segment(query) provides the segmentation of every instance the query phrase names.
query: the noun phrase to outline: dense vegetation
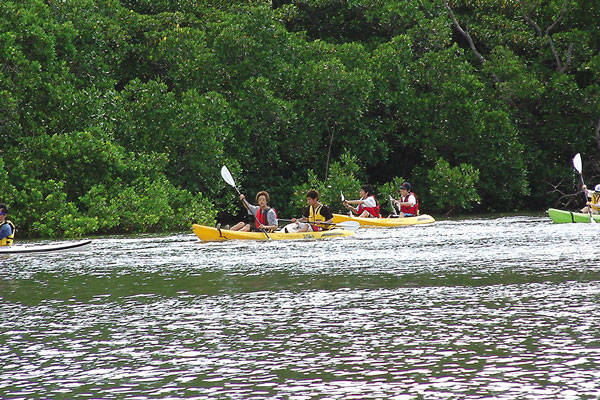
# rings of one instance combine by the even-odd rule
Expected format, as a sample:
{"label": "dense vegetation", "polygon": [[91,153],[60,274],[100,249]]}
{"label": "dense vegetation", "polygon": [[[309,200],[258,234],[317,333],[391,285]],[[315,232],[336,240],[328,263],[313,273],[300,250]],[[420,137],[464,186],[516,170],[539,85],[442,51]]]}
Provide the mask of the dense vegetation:
{"label": "dense vegetation", "polygon": [[600,175],[597,152],[600,147],[600,2],[574,0],[279,0],[5,0],[0,2],[0,180],[6,202],[22,236],[74,236],[95,233],[155,231],[189,228],[192,222],[208,223],[241,212],[235,191],[221,180],[220,167],[227,164],[243,191],[250,195],[267,188],[281,217],[295,215],[309,186],[321,189],[324,200],[339,208],[339,191],[353,198],[362,183],[373,183],[383,203],[404,179],[411,181],[428,213],[470,210],[540,209],[558,203],[568,206],[578,188],[570,160],[577,151],[583,153],[585,178],[591,185]]}

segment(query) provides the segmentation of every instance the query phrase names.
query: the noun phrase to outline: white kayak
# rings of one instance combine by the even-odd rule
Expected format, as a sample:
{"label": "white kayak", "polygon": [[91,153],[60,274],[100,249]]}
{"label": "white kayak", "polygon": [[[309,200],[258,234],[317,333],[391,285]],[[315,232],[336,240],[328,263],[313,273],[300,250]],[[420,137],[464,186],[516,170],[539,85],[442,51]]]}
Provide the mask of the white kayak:
{"label": "white kayak", "polygon": [[58,244],[36,245],[22,245],[4,246],[0,246],[0,254],[16,254],[39,253],[44,253],[62,251],[75,250],[73,249],[79,250],[90,244],[93,240],[82,240],[84,241],[71,242],[67,242]]}

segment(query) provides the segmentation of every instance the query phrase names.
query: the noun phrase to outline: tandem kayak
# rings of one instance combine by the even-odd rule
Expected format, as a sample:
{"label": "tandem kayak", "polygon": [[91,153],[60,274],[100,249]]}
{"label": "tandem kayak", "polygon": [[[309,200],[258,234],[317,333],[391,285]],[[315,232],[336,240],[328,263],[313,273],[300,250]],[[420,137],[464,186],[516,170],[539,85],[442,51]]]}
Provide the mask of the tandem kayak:
{"label": "tandem kayak", "polygon": [[368,218],[358,217],[340,214],[333,214],[333,223],[340,223],[344,221],[354,221],[359,222],[361,226],[380,227],[393,227],[406,226],[431,223],[435,222],[435,219],[429,215],[425,214],[413,217],[395,218]]}
{"label": "tandem kayak", "polygon": [[355,232],[351,230],[336,228],[328,230],[313,232],[302,232],[286,233],[282,231],[277,231],[266,234],[262,232],[245,232],[222,229],[197,224],[193,224],[193,232],[203,241],[247,240],[296,240],[300,239],[305,240],[325,239],[355,235]]}
{"label": "tandem kayak", "polygon": [[[547,212],[550,217],[554,223],[590,223],[590,216],[586,213],[574,212],[556,209],[550,208]],[[600,223],[600,215],[596,214],[592,214],[594,221]]]}
{"label": "tandem kayak", "polygon": [[89,240],[82,240],[84,241],[72,242],[68,242],[59,244],[37,245],[22,245],[4,246],[0,247],[0,254],[17,254],[40,253],[46,253],[62,251],[66,251],[75,249],[79,250],[88,245],[93,241]]}

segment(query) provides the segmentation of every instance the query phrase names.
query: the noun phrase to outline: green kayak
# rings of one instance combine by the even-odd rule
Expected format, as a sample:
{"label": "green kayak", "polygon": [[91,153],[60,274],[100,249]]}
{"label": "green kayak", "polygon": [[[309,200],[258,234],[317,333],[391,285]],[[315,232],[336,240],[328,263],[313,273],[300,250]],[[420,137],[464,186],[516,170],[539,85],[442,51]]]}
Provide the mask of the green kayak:
{"label": "green kayak", "polygon": [[[589,214],[585,213],[566,211],[551,208],[547,210],[550,217],[554,223],[590,223],[590,218]],[[593,214],[594,221],[600,223],[600,214]]]}

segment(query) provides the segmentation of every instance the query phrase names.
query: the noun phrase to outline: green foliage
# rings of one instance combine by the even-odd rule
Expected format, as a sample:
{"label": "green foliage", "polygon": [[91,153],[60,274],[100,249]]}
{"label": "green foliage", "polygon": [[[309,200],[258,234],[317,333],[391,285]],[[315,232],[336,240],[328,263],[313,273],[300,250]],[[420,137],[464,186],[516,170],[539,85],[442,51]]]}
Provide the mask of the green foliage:
{"label": "green foliage", "polygon": [[346,210],[341,203],[341,193],[349,200],[359,192],[361,185],[360,181],[356,177],[359,173],[361,168],[358,164],[358,159],[348,152],[342,154],[339,162],[334,162],[331,166],[329,175],[326,181],[321,180],[310,168],[308,171],[307,181],[301,184],[294,186],[294,192],[290,206],[293,209],[300,210],[306,206],[306,193],[311,189],[316,189],[319,193],[319,200],[324,204],[328,205],[333,212],[343,212]]}
{"label": "green foliage", "polygon": [[78,237],[96,231],[98,226],[96,221],[82,215],[75,203],[68,201],[63,183],[52,180],[41,181],[34,179],[29,179],[24,188],[16,193],[15,201],[11,202],[11,207],[19,211],[14,221],[20,236],[63,237]]}
{"label": "green foliage", "polygon": [[421,199],[429,206],[432,211],[440,211],[448,214],[454,211],[461,211],[473,209],[474,204],[480,203],[480,197],[477,192],[477,185],[479,182],[479,171],[469,164],[463,163],[455,167],[451,167],[449,163],[441,157],[436,162],[435,167],[427,172],[428,189],[422,192]]}
{"label": "green foliage", "polygon": [[387,182],[380,187],[377,194],[378,199],[380,206],[381,213],[385,215],[385,209],[389,213],[397,213],[389,198],[398,199],[400,196],[400,188],[402,184],[405,180],[401,177],[394,177],[391,181]]}
{"label": "green foliage", "polygon": [[102,186],[94,187],[82,200],[88,209],[87,213],[88,217],[99,221],[100,229],[110,233],[116,226],[120,231],[129,232],[151,232],[170,231],[189,228],[192,223],[214,224],[216,213],[212,205],[199,194],[194,196],[187,192],[176,188],[165,178],[153,180],[143,177],[129,184],[109,188]]}
{"label": "green foliage", "polygon": [[200,194],[195,195],[175,187],[164,178],[153,180],[143,177],[129,184],[120,184],[109,187],[102,185],[95,186],[81,199],[87,210],[86,215],[90,218],[98,221],[98,231],[109,233],[117,231],[124,232],[172,231],[180,229],[187,229],[193,223],[214,224],[216,213],[212,204]]}
{"label": "green foliage", "polygon": [[468,33],[480,56],[476,55],[449,15],[443,2],[423,0],[305,0],[283,1],[275,11],[267,1],[127,0],[83,0],[75,1],[0,1],[0,139],[3,145],[0,176],[4,198],[22,236],[81,236],[86,234],[188,229],[191,222],[213,222],[217,209],[225,219],[244,212],[233,190],[221,181],[219,168],[228,165],[246,194],[267,189],[281,214],[295,214],[305,203],[305,192],[313,187],[321,191],[321,200],[341,212],[340,191],[354,199],[362,182],[378,187],[379,201],[396,194],[401,175],[414,184],[425,208],[435,211],[464,210],[511,210],[523,207],[544,208],[555,199],[548,191],[570,193],[573,185],[572,154],[585,153],[592,171],[600,177],[598,142],[594,134],[600,115],[600,31],[596,28],[600,10],[595,1],[557,0],[543,2],[460,0],[448,2],[458,22]]}

